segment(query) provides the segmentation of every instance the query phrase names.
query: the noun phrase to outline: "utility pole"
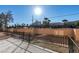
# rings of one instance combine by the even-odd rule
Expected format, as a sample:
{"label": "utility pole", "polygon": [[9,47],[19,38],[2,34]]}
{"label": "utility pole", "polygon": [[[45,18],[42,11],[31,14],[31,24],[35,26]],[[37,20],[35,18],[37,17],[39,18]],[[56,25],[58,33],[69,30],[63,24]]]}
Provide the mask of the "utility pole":
{"label": "utility pole", "polygon": [[32,16],[32,25],[34,21],[34,19],[33,14]]}

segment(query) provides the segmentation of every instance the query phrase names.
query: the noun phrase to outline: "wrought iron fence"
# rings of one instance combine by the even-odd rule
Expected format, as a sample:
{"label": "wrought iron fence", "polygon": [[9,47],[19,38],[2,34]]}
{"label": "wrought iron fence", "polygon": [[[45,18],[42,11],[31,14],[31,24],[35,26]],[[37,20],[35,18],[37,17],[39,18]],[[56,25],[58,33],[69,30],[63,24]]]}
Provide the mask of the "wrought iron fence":
{"label": "wrought iron fence", "polygon": [[23,32],[18,32],[15,30],[12,32],[8,31],[6,32],[10,33],[11,36],[15,36],[21,39],[22,39],[26,40],[29,44],[33,44],[44,47],[44,48],[48,48],[48,49],[62,53],[78,53],[79,52],[79,48],[78,44],[73,37],[67,36],[58,36],[48,35],[36,34],[32,35],[31,33]]}

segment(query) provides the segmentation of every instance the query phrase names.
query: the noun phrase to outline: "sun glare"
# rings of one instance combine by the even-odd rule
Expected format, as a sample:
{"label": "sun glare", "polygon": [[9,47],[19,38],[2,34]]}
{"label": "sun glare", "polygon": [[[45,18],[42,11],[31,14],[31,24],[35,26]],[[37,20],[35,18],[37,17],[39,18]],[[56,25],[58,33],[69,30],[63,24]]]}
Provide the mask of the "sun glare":
{"label": "sun glare", "polygon": [[40,7],[36,7],[34,10],[35,15],[39,15],[38,16],[42,14],[42,9]]}

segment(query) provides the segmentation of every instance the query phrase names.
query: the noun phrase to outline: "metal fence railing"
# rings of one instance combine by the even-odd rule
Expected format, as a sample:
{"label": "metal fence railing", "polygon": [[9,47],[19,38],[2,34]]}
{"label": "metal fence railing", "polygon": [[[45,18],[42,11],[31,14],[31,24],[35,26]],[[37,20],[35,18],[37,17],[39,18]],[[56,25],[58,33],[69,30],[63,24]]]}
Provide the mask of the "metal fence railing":
{"label": "metal fence railing", "polygon": [[15,29],[13,32],[9,31],[6,32],[9,33],[10,36],[14,36],[15,38],[15,36],[21,39],[22,39],[26,40],[29,44],[33,44],[41,46],[45,48],[49,48],[48,49],[62,53],[78,53],[79,52],[79,48],[78,44],[73,37],[69,36],[58,36],[48,35],[36,34],[24,32],[20,31],[22,32],[18,31],[18,33]]}
{"label": "metal fence railing", "polygon": [[69,53],[79,53],[79,48],[78,44],[73,37],[68,36],[68,41]]}

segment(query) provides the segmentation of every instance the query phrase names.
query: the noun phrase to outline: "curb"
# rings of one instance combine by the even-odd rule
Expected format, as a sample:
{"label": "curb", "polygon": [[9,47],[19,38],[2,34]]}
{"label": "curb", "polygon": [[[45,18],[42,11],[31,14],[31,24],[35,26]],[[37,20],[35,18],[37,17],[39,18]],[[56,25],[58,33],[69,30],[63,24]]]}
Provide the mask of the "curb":
{"label": "curb", "polygon": [[45,48],[32,44],[34,46],[43,50],[47,51],[51,53],[58,53],[58,52],[50,50],[50,49]]}

